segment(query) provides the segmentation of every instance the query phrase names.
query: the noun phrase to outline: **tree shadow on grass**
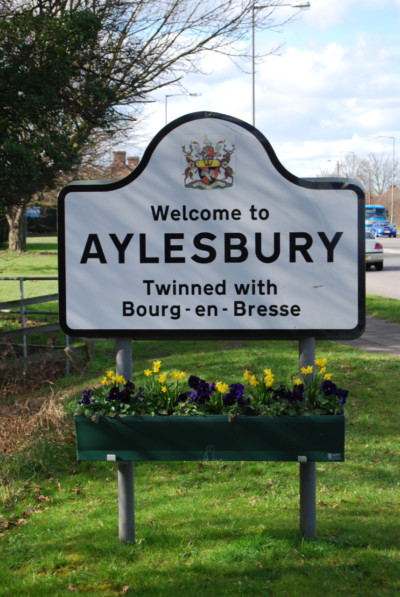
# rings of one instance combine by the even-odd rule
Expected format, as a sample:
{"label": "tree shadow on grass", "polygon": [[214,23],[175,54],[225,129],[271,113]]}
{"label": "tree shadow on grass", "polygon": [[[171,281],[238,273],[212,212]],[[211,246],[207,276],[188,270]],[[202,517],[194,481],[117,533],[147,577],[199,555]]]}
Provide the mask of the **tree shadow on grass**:
{"label": "tree shadow on grass", "polygon": [[[329,534],[305,543],[291,525],[293,521],[282,515],[265,521],[265,530],[259,532],[253,529],[244,531],[238,536],[222,522],[198,528],[194,537],[187,534],[187,521],[165,520],[162,524],[152,525],[142,520],[138,525],[137,544],[120,544],[116,528],[111,527],[109,518],[99,525],[98,512],[84,516],[85,502],[78,504],[77,516],[81,519],[80,530],[74,534],[69,531],[71,520],[66,519],[56,520],[55,516],[45,523],[48,531],[45,543],[35,545],[35,536],[32,529],[28,536],[14,537],[13,546],[20,542],[19,558],[24,547],[27,566],[22,561],[11,569],[10,575],[15,577],[15,587],[19,581],[31,597],[47,593],[50,582],[53,596],[66,594],[73,589],[76,593],[100,596],[123,594],[138,597],[166,597],[181,594],[190,597],[213,597],[219,595],[271,595],[283,597],[293,593],[297,597],[333,595],[336,591],[358,597],[369,595],[398,594],[400,566],[386,542],[371,536],[371,520],[357,521],[357,534],[351,534],[348,524],[328,525]],[[31,568],[41,573],[32,575]],[[387,530],[393,537],[393,527]],[[369,541],[363,539],[364,532]]]}

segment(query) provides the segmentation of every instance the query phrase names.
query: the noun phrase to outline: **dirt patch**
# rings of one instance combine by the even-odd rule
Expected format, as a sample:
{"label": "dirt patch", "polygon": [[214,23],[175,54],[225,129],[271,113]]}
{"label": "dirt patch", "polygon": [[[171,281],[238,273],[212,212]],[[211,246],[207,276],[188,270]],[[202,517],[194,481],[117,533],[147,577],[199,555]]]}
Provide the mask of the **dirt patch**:
{"label": "dirt patch", "polygon": [[246,343],[241,341],[233,340],[229,340],[221,343],[221,348],[225,350],[230,350],[242,348],[246,346]]}
{"label": "dirt patch", "polygon": [[63,405],[66,395],[54,392],[56,380],[60,378],[64,369],[58,367],[53,363],[41,363],[25,375],[19,370],[0,369],[0,455],[5,453],[12,454],[26,446],[34,433],[39,430],[54,430],[62,435],[66,432],[65,415]]}
{"label": "dirt patch", "polygon": [[15,451],[23,449],[27,444],[35,431],[42,429],[55,429],[60,428],[60,423],[63,418],[63,409],[54,400],[39,398],[35,400],[28,399],[21,403],[17,401],[13,404],[0,404],[0,454],[3,453],[13,454]]}

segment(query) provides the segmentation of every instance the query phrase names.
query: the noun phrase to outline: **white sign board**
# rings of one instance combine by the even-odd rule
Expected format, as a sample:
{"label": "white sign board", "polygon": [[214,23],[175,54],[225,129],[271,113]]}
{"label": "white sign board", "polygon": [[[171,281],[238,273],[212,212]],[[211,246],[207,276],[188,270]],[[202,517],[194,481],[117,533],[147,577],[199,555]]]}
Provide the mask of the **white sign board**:
{"label": "white sign board", "polygon": [[184,116],[167,126],[153,139],[136,170],[119,182],[72,183],[62,190],[59,199],[60,318],[62,327],[68,335],[190,338],[209,337],[297,338],[306,335],[329,338],[350,338],[359,336],[364,329],[365,307],[364,192],[354,181],[339,179],[298,179],[281,165],[268,141],[253,127],[230,116],[203,112]]}

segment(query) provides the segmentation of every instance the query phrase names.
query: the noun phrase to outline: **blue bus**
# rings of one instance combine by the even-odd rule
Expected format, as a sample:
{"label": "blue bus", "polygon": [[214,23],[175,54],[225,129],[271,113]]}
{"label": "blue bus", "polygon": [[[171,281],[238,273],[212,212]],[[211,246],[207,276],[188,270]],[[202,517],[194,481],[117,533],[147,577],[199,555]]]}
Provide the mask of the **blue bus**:
{"label": "blue bus", "polygon": [[374,221],[386,221],[388,216],[388,212],[384,205],[365,205],[365,227],[371,227]]}

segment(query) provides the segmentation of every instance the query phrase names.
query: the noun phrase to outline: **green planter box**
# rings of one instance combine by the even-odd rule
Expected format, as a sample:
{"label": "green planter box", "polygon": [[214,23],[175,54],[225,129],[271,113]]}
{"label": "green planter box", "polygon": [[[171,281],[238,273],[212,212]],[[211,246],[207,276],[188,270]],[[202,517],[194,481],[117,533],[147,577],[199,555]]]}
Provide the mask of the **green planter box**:
{"label": "green planter box", "polygon": [[255,417],[239,416],[229,422],[227,415],[185,416],[149,416],[145,415],[120,418],[100,417],[99,422],[95,423],[83,416],[74,416],[76,433],[78,460],[94,460],[98,461],[113,460],[133,461],[150,460],[183,461],[199,460],[246,461],[290,461],[311,462],[344,461],[345,415],[289,416],[271,418],[264,416]]}

